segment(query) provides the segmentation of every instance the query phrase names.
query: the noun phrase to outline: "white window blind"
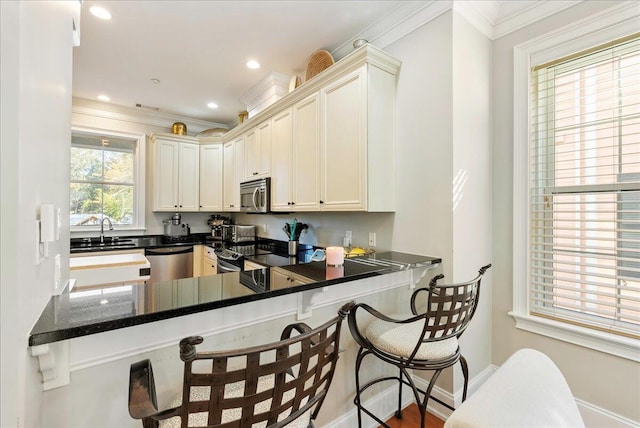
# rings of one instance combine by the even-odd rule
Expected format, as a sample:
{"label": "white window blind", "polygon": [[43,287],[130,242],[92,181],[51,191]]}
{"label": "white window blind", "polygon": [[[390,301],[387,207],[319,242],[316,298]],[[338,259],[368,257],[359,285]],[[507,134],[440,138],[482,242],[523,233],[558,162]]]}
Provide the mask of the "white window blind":
{"label": "white window blind", "polygon": [[529,235],[529,310],[531,315],[549,318],[635,338],[640,337],[640,34],[553,62],[532,68],[531,89],[529,207],[530,218]]}

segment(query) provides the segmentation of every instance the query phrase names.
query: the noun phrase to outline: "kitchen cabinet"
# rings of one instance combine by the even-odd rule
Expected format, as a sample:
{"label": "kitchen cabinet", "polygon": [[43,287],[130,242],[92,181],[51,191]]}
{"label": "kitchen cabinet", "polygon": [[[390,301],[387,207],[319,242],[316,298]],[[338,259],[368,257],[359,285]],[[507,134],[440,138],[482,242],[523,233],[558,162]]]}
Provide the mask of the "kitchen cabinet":
{"label": "kitchen cabinet", "polygon": [[[396,79],[401,62],[371,45],[365,45],[343,58],[311,80],[271,105],[249,120],[224,136],[230,140],[248,133],[248,144],[253,148],[258,138],[256,124],[264,124],[271,120],[271,144],[272,210],[281,212],[304,211],[354,211],[391,212],[395,210],[395,156],[394,152]],[[255,163],[256,154],[250,154],[247,162]]]}
{"label": "kitchen cabinet", "polygon": [[240,211],[240,183],[244,177],[243,154],[244,156],[244,138],[242,135],[224,144],[223,151],[223,211]]}
{"label": "kitchen cabinet", "polygon": [[151,139],[153,154],[153,211],[171,211],[192,212],[199,211],[199,146],[197,138],[167,134],[152,134]]}
{"label": "kitchen cabinet", "polygon": [[199,210],[208,212],[215,211],[219,212],[223,210],[223,146],[217,137],[218,141],[212,144],[208,144],[206,139],[201,139],[200,154],[199,202]]}
{"label": "kitchen cabinet", "polygon": [[270,119],[263,122],[245,134],[244,138],[245,144],[245,156],[244,169],[245,175],[243,181],[256,179],[270,176],[271,164],[272,128],[272,121]]}
{"label": "kitchen cabinet", "polygon": [[395,75],[375,67],[365,65],[347,74],[321,89],[320,93],[322,109],[323,127],[320,147],[321,181],[321,203],[323,211],[393,211],[395,206],[394,183],[394,119]]}
{"label": "kitchen cabinet", "polygon": [[273,120],[272,181],[272,211],[320,211],[319,149],[320,137],[319,94],[316,93],[297,103],[291,108],[274,116]]}
{"label": "kitchen cabinet", "polygon": [[309,283],[309,278],[305,277],[283,269],[277,268],[270,268],[270,286],[271,290],[275,290],[292,287]]}
{"label": "kitchen cabinet", "polygon": [[247,271],[259,269],[263,269],[266,267],[265,266],[254,262],[248,261],[250,260],[245,260],[244,263],[244,271]]}
{"label": "kitchen cabinet", "polygon": [[204,249],[201,260],[202,269],[201,274],[203,277],[215,275],[217,274],[217,258],[212,247],[204,246]]}

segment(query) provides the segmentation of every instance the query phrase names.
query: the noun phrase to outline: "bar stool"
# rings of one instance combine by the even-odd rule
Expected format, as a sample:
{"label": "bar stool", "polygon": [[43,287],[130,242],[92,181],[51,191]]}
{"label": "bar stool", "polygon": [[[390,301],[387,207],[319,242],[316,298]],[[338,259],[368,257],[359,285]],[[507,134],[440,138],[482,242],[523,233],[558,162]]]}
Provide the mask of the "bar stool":
{"label": "bar stool", "polygon": [[[429,397],[454,411],[451,406],[430,395],[434,385],[442,370],[455,364],[460,360],[464,378],[463,402],[466,398],[468,381],[468,367],[465,358],[461,355],[458,340],[475,313],[480,293],[481,278],[491,265],[481,267],[476,278],[466,282],[448,285],[436,283],[445,276],[440,274],[430,280],[428,287],[418,289],[412,294],[410,302],[411,314],[395,314],[388,316],[363,303],[354,305],[348,313],[348,324],[352,335],[360,347],[357,356],[355,368],[356,374],[356,394],[354,402],[358,409],[358,425],[362,427],[362,411],[387,428],[389,426],[362,405],[361,394],[373,385],[387,381],[397,381],[399,390],[396,417],[402,419],[402,385],[410,386],[421,415],[421,428],[424,428],[426,411]],[[360,371],[363,360],[367,355],[372,355],[378,359],[395,366],[399,371],[398,375],[377,378],[361,386]],[[409,374],[409,370],[428,370],[433,372],[426,391],[418,388]],[[426,292],[426,310],[420,314],[417,305],[417,297]],[[373,319],[363,332],[361,326],[366,311]],[[358,312],[362,313],[359,321]]]}
{"label": "bar stool", "polygon": [[184,362],[184,372],[182,394],[165,410],[158,412],[152,365],[148,359],[130,365],[129,412],[133,418],[142,420],[143,427],[187,427],[196,426],[219,427],[312,427],[331,383],[338,358],[340,331],[342,322],[354,302],[350,302],[342,307],[335,318],[314,329],[303,323],[290,324],[283,330],[280,341],[244,349],[214,352],[197,352],[195,347],[204,340],[200,336],[188,337],[180,341],[180,357]]}

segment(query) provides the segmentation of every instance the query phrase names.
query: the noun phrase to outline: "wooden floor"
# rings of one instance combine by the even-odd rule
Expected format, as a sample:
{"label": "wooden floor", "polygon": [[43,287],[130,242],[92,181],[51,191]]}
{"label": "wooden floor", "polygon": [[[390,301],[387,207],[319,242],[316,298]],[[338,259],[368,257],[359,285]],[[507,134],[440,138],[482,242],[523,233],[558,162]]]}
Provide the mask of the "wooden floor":
{"label": "wooden floor", "polygon": [[[400,420],[393,417],[386,422],[392,428],[413,428],[420,427],[420,413],[417,405],[414,403],[403,410],[403,418]],[[444,421],[429,413],[427,413],[425,428],[442,428],[444,425]]]}

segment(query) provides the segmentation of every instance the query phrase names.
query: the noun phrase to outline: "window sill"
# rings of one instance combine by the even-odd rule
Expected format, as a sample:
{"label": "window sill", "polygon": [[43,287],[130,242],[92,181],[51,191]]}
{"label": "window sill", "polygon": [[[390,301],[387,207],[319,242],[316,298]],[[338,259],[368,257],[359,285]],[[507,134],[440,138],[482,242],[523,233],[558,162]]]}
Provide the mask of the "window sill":
{"label": "window sill", "polygon": [[640,363],[640,341],[623,336],[619,336],[565,323],[513,312],[508,313],[516,320],[516,328],[560,340],[577,345],[603,352]]}

